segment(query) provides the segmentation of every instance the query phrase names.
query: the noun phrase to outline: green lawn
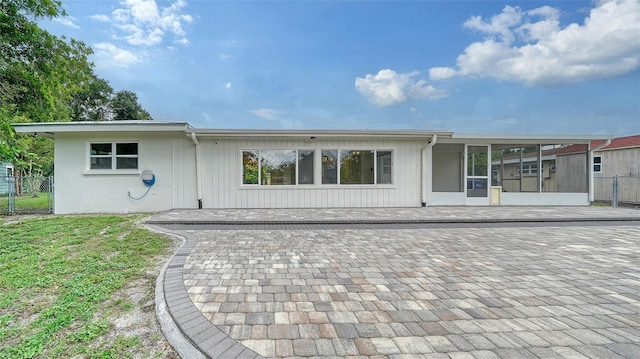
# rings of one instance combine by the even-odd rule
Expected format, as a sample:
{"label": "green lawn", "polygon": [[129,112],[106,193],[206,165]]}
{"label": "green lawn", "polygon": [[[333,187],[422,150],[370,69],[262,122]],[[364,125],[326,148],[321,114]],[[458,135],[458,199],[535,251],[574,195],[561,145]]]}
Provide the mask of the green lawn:
{"label": "green lawn", "polygon": [[[112,335],[113,319],[135,309],[130,301],[122,297],[121,292],[129,283],[144,280],[153,283],[146,271],[156,271],[158,256],[167,254],[172,242],[168,239],[137,227],[140,216],[52,216],[22,220],[18,222],[0,222],[0,344],[0,358],[51,358],[74,357],[105,358],[150,357],[150,348],[145,348],[140,338],[134,335]],[[153,286],[148,284],[147,295],[153,296]]]}
{"label": "green lawn", "polygon": [[15,205],[17,210],[25,210],[29,209],[36,210],[39,212],[46,212],[48,209],[51,194],[40,192],[42,193],[38,193],[36,197],[30,196],[24,196],[16,197]]}
{"label": "green lawn", "polygon": [[[15,213],[48,213],[49,209],[50,202],[52,199],[48,196],[52,196],[45,192],[39,192],[36,197],[31,195],[19,196],[15,198]],[[0,197],[0,213],[6,213],[8,210],[8,198],[5,194],[5,196]]]}

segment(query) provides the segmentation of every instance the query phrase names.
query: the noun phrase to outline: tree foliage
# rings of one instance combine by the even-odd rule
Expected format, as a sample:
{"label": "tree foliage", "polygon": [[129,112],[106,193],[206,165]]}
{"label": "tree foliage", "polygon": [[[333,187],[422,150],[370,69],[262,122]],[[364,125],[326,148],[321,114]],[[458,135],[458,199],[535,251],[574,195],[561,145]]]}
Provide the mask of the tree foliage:
{"label": "tree foliage", "polygon": [[152,120],[150,114],[145,110],[142,107],[138,102],[138,98],[136,94],[127,90],[122,90],[117,92],[111,101],[111,107],[113,111],[113,120],[119,121],[122,120]]}
{"label": "tree foliage", "polygon": [[112,112],[111,103],[114,91],[107,81],[94,75],[89,78],[80,91],[75,94],[71,101],[71,121],[101,121],[110,119]]}
{"label": "tree foliage", "polygon": [[93,121],[127,119],[151,119],[150,114],[137,103],[137,96],[129,91],[122,91],[129,100],[126,114],[132,114],[135,118],[123,118],[121,113],[122,102],[107,81],[96,76],[93,65],[88,58],[94,51],[82,41],[55,36],[40,28],[35,21],[42,18],[52,18],[66,15],[59,0],[0,0],[0,161],[12,161],[18,170],[33,172],[40,171],[46,174],[52,171],[52,144],[41,138],[36,139],[15,134],[9,124],[30,122],[71,121]]}

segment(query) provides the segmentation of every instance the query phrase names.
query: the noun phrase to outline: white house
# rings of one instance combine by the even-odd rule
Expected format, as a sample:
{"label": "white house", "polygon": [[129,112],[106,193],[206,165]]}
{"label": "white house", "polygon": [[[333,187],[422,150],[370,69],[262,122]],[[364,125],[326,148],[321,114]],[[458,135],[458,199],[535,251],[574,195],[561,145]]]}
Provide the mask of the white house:
{"label": "white house", "polygon": [[[461,135],[446,131],[296,130],[251,130],[197,129],[180,122],[128,121],[122,122],[79,122],[18,124],[13,126],[17,132],[49,137],[55,139],[55,213],[130,212],[162,211],[177,208],[287,208],[336,207],[408,207],[454,205],[588,205],[593,195],[588,186],[565,192],[538,187],[520,192],[502,192],[499,181],[493,178],[492,160],[499,151],[527,148],[542,168],[543,149],[579,144],[588,145],[593,140],[608,140],[600,136]],[[582,153],[585,165],[574,174],[591,184],[594,170],[585,164],[591,163],[592,149]],[[544,171],[537,171],[538,183]]]}

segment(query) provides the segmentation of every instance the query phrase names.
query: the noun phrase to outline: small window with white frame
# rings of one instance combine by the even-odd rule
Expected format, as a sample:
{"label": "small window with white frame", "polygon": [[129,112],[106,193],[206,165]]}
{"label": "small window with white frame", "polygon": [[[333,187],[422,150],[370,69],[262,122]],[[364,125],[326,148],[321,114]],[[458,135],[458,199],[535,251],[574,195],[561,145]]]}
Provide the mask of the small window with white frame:
{"label": "small window with white frame", "polygon": [[90,161],[90,170],[138,170],[138,142],[97,142],[95,143],[90,143],[90,149],[89,153]]}
{"label": "small window with white frame", "polygon": [[602,156],[594,156],[593,159],[593,169],[594,173],[602,173]]}

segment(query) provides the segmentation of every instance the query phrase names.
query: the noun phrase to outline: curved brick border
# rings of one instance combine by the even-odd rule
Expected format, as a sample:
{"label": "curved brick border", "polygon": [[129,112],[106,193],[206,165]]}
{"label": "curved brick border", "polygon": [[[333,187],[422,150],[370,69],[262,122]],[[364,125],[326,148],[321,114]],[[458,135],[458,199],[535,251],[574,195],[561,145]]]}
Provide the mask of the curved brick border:
{"label": "curved brick border", "polygon": [[[158,286],[156,290],[157,313],[158,317],[162,316],[162,310],[166,308],[170,318],[159,318],[163,332],[180,355],[190,359],[196,356],[207,358],[245,358],[249,359],[262,358],[261,356],[231,338],[205,318],[203,314],[198,310],[189,297],[184,283],[182,270],[187,257],[197,243],[197,237],[182,231],[176,231],[153,225],[146,225],[152,230],[177,236],[184,238],[184,243],[164,267],[159,276]],[[176,334],[183,336],[176,338]],[[174,323],[165,323],[170,320]],[[193,345],[190,349],[188,344]]]}

